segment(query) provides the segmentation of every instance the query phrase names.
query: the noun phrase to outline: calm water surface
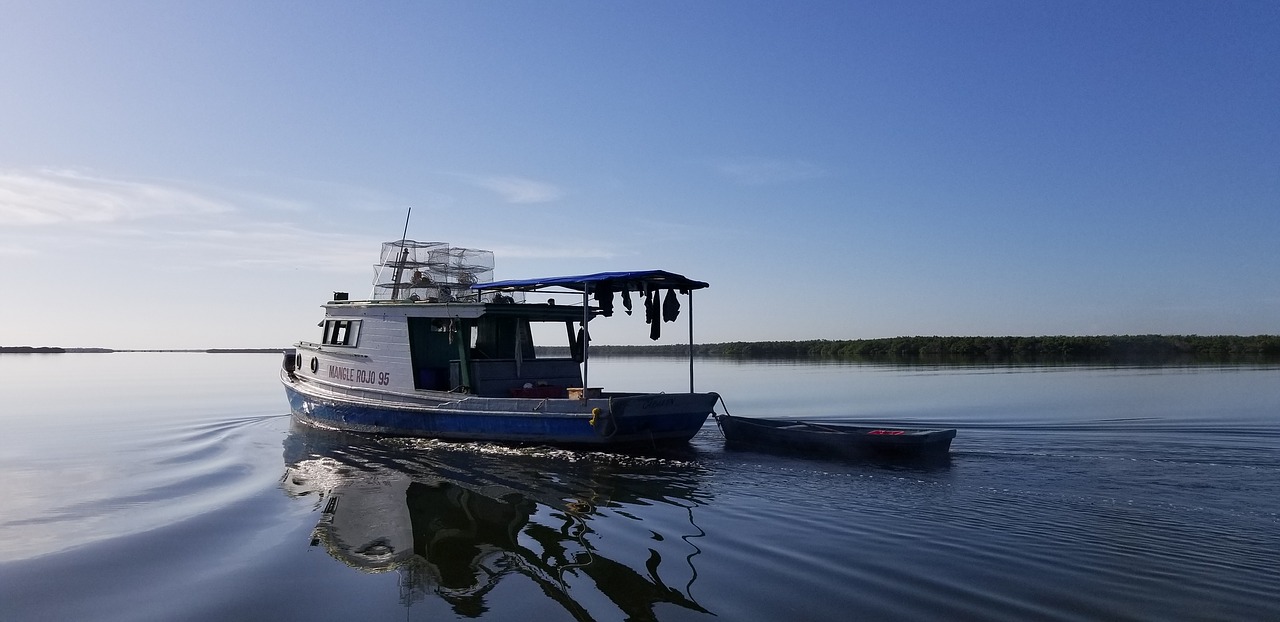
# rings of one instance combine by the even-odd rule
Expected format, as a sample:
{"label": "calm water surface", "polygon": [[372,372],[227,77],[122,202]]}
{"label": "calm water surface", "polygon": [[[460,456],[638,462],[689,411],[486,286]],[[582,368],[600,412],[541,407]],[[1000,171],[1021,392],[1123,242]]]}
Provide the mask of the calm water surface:
{"label": "calm water surface", "polygon": [[[720,391],[731,414],[949,426],[959,428],[949,463],[929,465],[828,461],[728,450],[712,422],[685,449],[641,456],[362,437],[315,430],[290,422],[273,355],[121,354],[0,355],[0,620],[450,619],[625,620],[1280,620],[1280,368],[907,368],[861,365],[699,363],[697,389]],[[680,360],[594,359],[591,383],[611,389],[687,389],[687,368]]]}

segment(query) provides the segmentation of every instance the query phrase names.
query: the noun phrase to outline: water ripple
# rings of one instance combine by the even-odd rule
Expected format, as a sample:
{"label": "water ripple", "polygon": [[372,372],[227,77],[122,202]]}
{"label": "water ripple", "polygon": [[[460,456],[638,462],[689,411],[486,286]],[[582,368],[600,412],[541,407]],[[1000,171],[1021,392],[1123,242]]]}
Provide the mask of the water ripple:
{"label": "water ripple", "polygon": [[78,457],[71,455],[28,459],[23,465],[6,466],[6,496],[22,498],[21,512],[0,511],[0,524],[6,535],[0,542],[0,561],[22,559],[147,530],[224,506],[259,490],[268,479],[278,478],[278,468],[271,456],[251,448],[263,445],[261,428],[280,430],[287,418],[269,416],[174,424],[124,442],[110,456]]}

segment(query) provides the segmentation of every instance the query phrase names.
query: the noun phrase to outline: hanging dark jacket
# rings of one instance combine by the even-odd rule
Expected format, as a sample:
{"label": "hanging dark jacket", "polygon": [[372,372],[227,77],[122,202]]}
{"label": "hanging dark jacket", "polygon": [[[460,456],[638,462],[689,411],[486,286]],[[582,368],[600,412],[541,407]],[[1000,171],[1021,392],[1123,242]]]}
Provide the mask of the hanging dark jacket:
{"label": "hanging dark jacket", "polygon": [[680,303],[677,295],[674,290],[668,290],[663,303],[662,309],[663,321],[670,322],[674,322],[678,316],[680,309]]}

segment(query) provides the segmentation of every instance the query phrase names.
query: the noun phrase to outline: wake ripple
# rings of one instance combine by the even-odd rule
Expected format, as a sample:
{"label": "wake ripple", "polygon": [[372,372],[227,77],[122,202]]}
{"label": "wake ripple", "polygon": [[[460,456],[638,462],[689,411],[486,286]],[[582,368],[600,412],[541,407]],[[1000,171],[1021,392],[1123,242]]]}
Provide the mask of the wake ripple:
{"label": "wake ripple", "polygon": [[[18,481],[25,504],[21,515],[0,515],[0,526],[7,535],[0,543],[0,562],[24,559],[157,528],[224,507],[272,485],[279,477],[279,440],[286,427],[287,416],[244,417],[214,421],[186,422],[144,430],[111,453],[99,452],[79,459],[73,455],[57,456],[57,462],[47,469],[37,457],[24,472],[10,472],[10,485]],[[275,435],[262,430],[275,427]]]}

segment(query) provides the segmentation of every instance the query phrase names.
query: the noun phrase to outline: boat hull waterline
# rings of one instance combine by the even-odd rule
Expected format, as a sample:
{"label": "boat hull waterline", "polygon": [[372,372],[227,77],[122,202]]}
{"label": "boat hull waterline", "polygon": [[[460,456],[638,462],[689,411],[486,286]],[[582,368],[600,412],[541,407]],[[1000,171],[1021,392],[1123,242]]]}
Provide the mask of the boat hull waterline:
{"label": "boat hull waterline", "polygon": [[570,399],[529,399],[462,396],[440,403],[411,404],[400,401],[325,397],[309,390],[304,383],[285,381],[285,389],[293,416],[301,421],[321,427],[355,432],[464,441],[484,441],[583,446],[598,446],[686,442],[702,428],[720,397],[715,393],[644,394],[584,400]]}

